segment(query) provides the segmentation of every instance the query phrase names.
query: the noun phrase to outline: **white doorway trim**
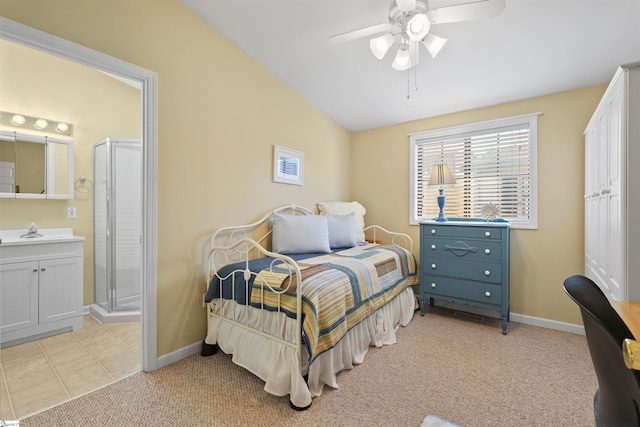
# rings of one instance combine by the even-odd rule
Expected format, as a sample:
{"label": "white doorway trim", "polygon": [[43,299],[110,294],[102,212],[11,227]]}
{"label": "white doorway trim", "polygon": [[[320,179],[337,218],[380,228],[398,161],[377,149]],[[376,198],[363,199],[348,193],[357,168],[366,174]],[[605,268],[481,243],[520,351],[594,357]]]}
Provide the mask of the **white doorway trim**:
{"label": "white doorway trim", "polygon": [[142,199],[143,203],[142,254],[142,343],[142,370],[146,372],[156,370],[158,365],[157,356],[157,150],[157,73],[100,52],[16,22],[0,16],[0,38],[32,48],[127,79],[140,82],[142,93],[142,143],[143,156]]}

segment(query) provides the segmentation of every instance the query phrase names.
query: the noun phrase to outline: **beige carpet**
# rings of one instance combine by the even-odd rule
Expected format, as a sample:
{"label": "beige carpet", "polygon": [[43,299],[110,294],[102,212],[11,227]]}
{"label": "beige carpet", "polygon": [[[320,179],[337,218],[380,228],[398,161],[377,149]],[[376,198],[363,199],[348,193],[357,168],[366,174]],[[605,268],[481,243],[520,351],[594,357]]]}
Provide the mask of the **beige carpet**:
{"label": "beige carpet", "polygon": [[308,411],[298,412],[289,409],[287,397],[275,397],[264,392],[262,381],[230,362],[230,356],[220,353],[208,359],[195,355],[152,373],[139,373],[94,392],[22,420],[19,426],[239,426],[272,425],[321,426],[420,426],[427,415],[434,415],[462,426],[593,426],[592,399],[597,383],[589,355],[585,337],[512,322],[507,336],[502,336],[498,319],[483,320],[435,307],[422,318],[418,312],[408,327],[399,329],[397,345],[370,349],[364,364],[338,375],[339,390],[325,389]]}

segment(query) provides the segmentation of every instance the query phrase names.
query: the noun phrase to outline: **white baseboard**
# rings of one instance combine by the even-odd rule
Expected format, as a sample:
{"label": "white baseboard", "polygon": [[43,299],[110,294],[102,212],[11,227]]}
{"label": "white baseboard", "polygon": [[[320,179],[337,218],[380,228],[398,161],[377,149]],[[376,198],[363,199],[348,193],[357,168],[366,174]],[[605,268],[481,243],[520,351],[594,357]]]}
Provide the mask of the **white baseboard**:
{"label": "white baseboard", "polygon": [[510,313],[510,320],[521,323],[531,325],[572,333],[583,335],[585,335],[584,326],[580,325],[546,319],[524,315],[516,313]]}
{"label": "white baseboard", "polygon": [[[546,319],[514,313],[510,313],[510,321],[566,332],[585,335],[584,326],[573,324]],[[182,359],[190,356],[199,353],[202,345],[202,341],[197,342],[162,356],[157,359],[157,369],[167,366]],[[476,313],[479,314],[486,315],[486,313]]]}
{"label": "white baseboard", "polygon": [[[580,325],[567,323],[510,312],[509,315],[510,321],[566,332],[585,335],[584,326]],[[452,302],[435,299],[435,305],[441,307],[464,312],[471,313],[485,317],[500,318],[500,313],[491,309]]]}
{"label": "white baseboard", "polygon": [[182,359],[198,353],[200,352],[202,344],[202,340],[197,342],[172,352],[162,356],[158,357],[157,362],[157,369],[167,366]]}

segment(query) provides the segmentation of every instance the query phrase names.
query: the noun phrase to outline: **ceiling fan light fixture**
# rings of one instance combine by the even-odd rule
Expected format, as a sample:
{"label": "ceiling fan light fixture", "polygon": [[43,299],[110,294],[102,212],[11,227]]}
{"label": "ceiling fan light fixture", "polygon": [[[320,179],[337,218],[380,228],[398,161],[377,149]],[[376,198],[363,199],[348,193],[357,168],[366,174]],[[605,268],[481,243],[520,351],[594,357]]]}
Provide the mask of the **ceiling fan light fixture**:
{"label": "ceiling fan light fixture", "polygon": [[381,59],[384,57],[394,42],[394,38],[392,34],[389,33],[384,35],[370,40],[370,47],[373,54],[376,58]]}
{"label": "ceiling fan light fixture", "polygon": [[423,44],[429,52],[434,59],[438,54],[448,39],[435,35],[429,32],[422,41]]}
{"label": "ceiling fan light fixture", "polygon": [[419,41],[425,38],[429,32],[430,28],[430,23],[426,14],[418,13],[411,18],[407,24],[406,32],[410,39],[414,41]]}
{"label": "ceiling fan light fixture", "polygon": [[408,70],[411,66],[411,60],[409,50],[409,44],[402,44],[400,47],[392,64],[393,68],[399,71]]}

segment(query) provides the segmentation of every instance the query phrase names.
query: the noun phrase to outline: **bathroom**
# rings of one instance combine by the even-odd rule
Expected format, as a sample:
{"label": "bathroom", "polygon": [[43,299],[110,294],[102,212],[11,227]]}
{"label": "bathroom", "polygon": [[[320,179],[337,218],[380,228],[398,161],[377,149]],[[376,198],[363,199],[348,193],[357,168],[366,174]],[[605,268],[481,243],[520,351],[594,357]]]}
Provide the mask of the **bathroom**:
{"label": "bathroom", "polygon": [[[6,194],[0,200],[0,230],[20,230],[26,233],[31,223],[40,233],[52,229],[71,229],[74,235],[82,238],[82,260],[81,295],[83,316],[89,315],[90,307],[96,303],[96,293],[94,287],[94,145],[108,138],[116,139],[121,138],[136,139],[141,137],[141,93],[139,88],[88,67],[0,39],[0,50],[3,58],[0,62],[0,111],[15,113],[28,117],[43,118],[51,122],[69,123],[72,127],[72,135],[68,136],[54,130],[47,132],[33,127],[25,129],[9,124],[0,124],[0,130],[32,135],[41,139],[45,137],[73,141],[72,180],[71,198],[48,197],[37,190],[32,190],[34,195],[30,196],[21,187],[19,196],[12,198]],[[16,167],[20,167],[20,159],[15,159]],[[139,235],[129,239],[139,242]],[[128,289],[129,298],[135,293]],[[132,319],[117,319],[118,322]]]}

